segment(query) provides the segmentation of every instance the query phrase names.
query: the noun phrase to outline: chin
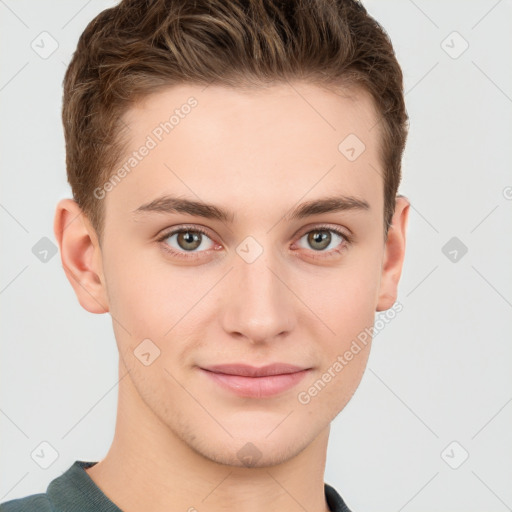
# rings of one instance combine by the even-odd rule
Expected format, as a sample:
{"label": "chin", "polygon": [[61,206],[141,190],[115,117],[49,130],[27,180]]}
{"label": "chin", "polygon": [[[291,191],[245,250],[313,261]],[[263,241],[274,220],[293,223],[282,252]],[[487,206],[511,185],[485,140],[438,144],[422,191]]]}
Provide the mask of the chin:
{"label": "chin", "polygon": [[199,447],[196,436],[191,442],[186,440],[191,449],[203,457],[216,463],[232,467],[247,468],[262,468],[275,466],[286,462],[301,453],[312,441],[304,436],[292,436],[283,431],[279,436],[276,430],[269,435],[268,429],[259,429],[259,435],[252,436],[248,435],[219,440],[212,439],[212,435],[204,437],[208,439],[208,444],[202,443]]}

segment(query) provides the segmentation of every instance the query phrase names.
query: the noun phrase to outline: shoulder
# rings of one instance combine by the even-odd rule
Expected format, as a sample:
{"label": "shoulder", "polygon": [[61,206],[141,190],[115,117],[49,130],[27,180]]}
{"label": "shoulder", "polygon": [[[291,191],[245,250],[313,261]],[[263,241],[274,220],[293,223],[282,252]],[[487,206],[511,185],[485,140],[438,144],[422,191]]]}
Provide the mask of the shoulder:
{"label": "shoulder", "polygon": [[46,494],[40,493],[0,503],[0,512],[53,512],[50,502]]}
{"label": "shoulder", "polygon": [[332,512],[351,512],[351,509],[347,505],[343,499],[334,487],[324,482],[325,495],[329,510]]}

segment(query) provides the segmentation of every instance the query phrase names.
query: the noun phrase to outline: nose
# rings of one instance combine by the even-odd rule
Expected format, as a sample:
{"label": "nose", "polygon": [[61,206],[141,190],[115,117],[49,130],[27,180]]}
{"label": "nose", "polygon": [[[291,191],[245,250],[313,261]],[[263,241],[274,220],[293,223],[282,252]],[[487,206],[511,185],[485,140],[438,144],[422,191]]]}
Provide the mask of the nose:
{"label": "nose", "polygon": [[295,313],[298,301],[290,287],[289,273],[286,269],[285,263],[281,261],[268,250],[263,252],[255,261],[249,262],[237,256],[225,290],[225,297],[221,314],[223,329],[232,336],[242,338],[254,344],[269,343],[280,336],[284,336],[294,329],[296,321]]}

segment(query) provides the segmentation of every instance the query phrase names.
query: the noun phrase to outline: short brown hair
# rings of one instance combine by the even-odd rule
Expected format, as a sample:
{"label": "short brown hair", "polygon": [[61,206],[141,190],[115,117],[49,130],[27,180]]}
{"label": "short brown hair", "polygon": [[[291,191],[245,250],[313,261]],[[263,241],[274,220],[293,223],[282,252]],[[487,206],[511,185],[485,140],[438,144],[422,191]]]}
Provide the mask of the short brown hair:
{"label": "short brown hair", "polygon": [[102,240],[104,213],[103,203],[93,192],[108,180],[120,158],[124,147],[122,115],[139,99],[170,86],[180,84],[216,84],[236,87],[266,85],[298,78],[321,86],[358,85],[371,94],[378,113],[381,137],[380,157],[383,168],[384,192],[384,231],[386,237],[395,207],[395,200],[401,177],[401,161],[408,130],[408,119],[403,96],[403,77],[390,40],[383,28],[368,13],[360,2],[351,0],[123,0],[117,6],[104,10],[91,21],[82,34],[65,75],[62,114],[66,146],[67,177],[75,199]]}

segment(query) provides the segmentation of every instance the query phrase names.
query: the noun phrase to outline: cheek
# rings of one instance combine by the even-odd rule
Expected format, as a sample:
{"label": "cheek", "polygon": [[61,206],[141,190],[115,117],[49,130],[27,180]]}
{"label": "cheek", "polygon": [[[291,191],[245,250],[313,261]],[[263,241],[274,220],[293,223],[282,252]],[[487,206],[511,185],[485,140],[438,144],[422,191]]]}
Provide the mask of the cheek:
{"label": "cheek", "polygon": [[379,248],[375,247],[356,250],[336,271],[329,270],[324,277],[316,275],[315,287],[304,288],[308,291],[308,304],[321,320],[315,319],[315,325],[310,325],[311,335],[321,349],[317,352],[322,354],[320,365],[314,379],[310,382],[312,394],[318,393],[317,407],[321,407],[325,414],[331,414],[329,421],[348,403],[358,386],[364,373],[370,352],[371,342],[371,329],[375,319],[376,299],[380,281],[381,262]]}
{"label": "cheek", "polygon": [[325,274],[316,276],[315,285],[308,287],[308,303],[313,311],[318,312],[318,316],[334,331],[333,335],[339,339],[347,340],[347,336],[357,336],[358,332],[373,324],[380,281],[381,263],[378,249],[355,250],[338,269],[330,269]]}
{"label": "cheek", "polygon": [[[207,319],[216,320],[208,292],[220,277],[198,267],[173,267],[158,250],[145,251],[140,248],[124,251],[129,257],[108,260],[105,271],[111,315],[119,349],[128,356],[129,351],[134,351],[144,339],[151,339],[161,351],[161,355],[157,361],[162,362],[172,357],[181,362],[184,355],[196,344],[198,326]],[[172,345],[172,354],[168,349]]]}
{"label": "cheek", "polygon": [[321,359],[318,371],[302,390],[306,399],[310,400],[315,413],[326,415],[325,419],[330,421],[342,410],[352,397],[360,383],[366,367],[371,347],[371,328],[374,324],[377,292],[379,284],[380,266],[378,259],[373,256],[362,255],[322,282],[322,294],[317,287],[314,293],[310,291],[308,298],[311,309],[316,312],[318,317],[310,327],[312,337],[316,342]]}
{"label": "cheek", "polygon": [[129,343],[134,344],[140,339],[155,337],[160,338],[173,326],[180,314],[183,295],[187,293],[187,288],[182,288],[180,283],[176,283],[168,269],[166,274],[158,262],[152,261],[149,254],[139,248],[128,248],[106,259],[105,272],[106,285],[108,292],[110,312],[112,316],[114,325],[120,324],[126,329],[118,328],[124,339],[128,336],[134,339]]}

